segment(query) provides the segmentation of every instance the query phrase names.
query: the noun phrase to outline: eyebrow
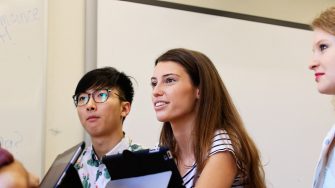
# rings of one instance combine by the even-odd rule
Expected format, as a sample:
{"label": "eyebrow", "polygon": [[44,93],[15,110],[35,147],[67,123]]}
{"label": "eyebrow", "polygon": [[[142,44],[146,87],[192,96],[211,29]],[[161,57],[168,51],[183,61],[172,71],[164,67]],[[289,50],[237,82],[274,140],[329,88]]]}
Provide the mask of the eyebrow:
{"label": "eyebrow", "polygon": [[[169,74],[164,74],[162,77],[164,78],[172,75],[173,76],[181,77],[180,76],[180,75],[173,73],[167,73]],[[158,78],[155,77],[151,77],[151,80],[156,79]]]}
{"label": "eyebrow", "polygon": [[318,44],[318,45],[322,43],[324,43],[328,41],[327,39],[321,39],[319,40],[318,40],[316,44]]}

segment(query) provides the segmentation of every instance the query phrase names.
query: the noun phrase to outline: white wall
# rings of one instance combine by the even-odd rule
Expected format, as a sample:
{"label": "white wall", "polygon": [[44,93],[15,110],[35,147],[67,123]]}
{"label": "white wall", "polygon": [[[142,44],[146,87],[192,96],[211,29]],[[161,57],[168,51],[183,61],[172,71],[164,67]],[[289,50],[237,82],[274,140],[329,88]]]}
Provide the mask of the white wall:
{"label": "white wall", "polygon": [[26,164],[26,168],[39,176],[42,172],[42,162],[44,158],[44,141],[45,137],[43,135],[45,115],[46,59],[46,43],[47,39],[46,34],[46,27],[47,9],[45,0],[11,0],[9,1],[1,1],[0,6],[0,82],[1,88],[0,97],[1,105],[0,112],[1,116],[0,135],[0,140],[1,146],[7,149],[19,160]]}
{"label": "white wall", "polygon": [[248,0],[185,0],[163,0],[163,1],[179,3],[183,4],[203,7],[215,9],[235,12],[252,15],[264,17],[295,22],[309,24],[314,17],[319,14],[321,10],[334,5],[334,0],[321,0],[317,1],[313,0],[293,0],[295,1],[287,0]]}
{"label": "white wall", "polygon": [[73,103],[72,98],[76,85],[84,72],[84,20],[85,4],[84,0],[49,0],[48,17],[48,56],[47,79],[47,95],[46,118],[46,130],[45,134],[46,138],[45,159],[45,169],[48,169],[56,155],[76,144],[83,139],[83,130],[77,117],[76,109]]}

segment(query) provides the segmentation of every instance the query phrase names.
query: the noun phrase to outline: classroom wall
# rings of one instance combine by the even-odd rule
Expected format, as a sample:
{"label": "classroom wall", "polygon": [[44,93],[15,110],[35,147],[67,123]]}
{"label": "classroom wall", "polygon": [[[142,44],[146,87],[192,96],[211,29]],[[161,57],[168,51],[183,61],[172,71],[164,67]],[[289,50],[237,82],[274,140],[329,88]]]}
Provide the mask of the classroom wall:
{"label": "classroom wall", "polygon": [[40,175],[42,172],[42,162],[44,159],[44,141],[45,137],[43,135],[45,115],[46,67],[47,58],[46,51],[46,29],[47,9],[45,0],[12,0],[8,1],[0,1],[0,62],[1,66],[0,73],[0,78],[1,92],[0,97],[1,105],[0,112],[1,116],[0,135],[0,143],[2,147],[8,150],[14,155],[16,159],[22,161],[25,165],[32,173]]}
{"label": "classroom wall", "polygon": [[[48,55],[47,78],[46,127],[45,169],[48,169],[56,155],[83,139],[83,131],[80,124],[71,98],[77,82],[84,73],[85,66],[85,45],[85,28],[85,0],[48,0]],[[267,17],[274,17],[275,11],[279,6],[275,1],[260,5],[260,0],[249,3],[245,1],[213,0],[201,1],[203,0],[174,0],[174,2],[189,4],[212,8],[216,8],[224,10],[251,13]],[[300,0],[298,3],[289,1],[283,1],[282,10],[286,10],[284,15],[281,11],[276,13],[275,18],[282,18],[286,20],[297,21],[303,23],[309,23],[309,19],[326,7],[330,6],[333,2],[330,0],[308,2]],[[298,11],[294,8],[299,8],[306,11]]]}
{"label": "classroom wall", "polygon": [[49,0],[48,5],[48,55],[47,78],[46,126],[45,133],[46,138],[45,149],[45,169],[47,170],[57,155],[77,143],[83,139],[83,130],[77,117],[75,106],[73,104],[72,97],[76,84],[84,72],[84,17],[85,4],[84,0]]}
{"label": "classroom wall", "polygon": [[229,11],[270,18],[283,20],[301,23],[309,24],[312,19],[322,10],[326,8],[334,5],[334,0],[322,0],[318,1],[312,0],[296,0],[292,1],[288,0],[265,0],[254,0],[250,1],[240,0],[205,0],[164,0],[162,1],[172,2],[190,5],[216,9]]}

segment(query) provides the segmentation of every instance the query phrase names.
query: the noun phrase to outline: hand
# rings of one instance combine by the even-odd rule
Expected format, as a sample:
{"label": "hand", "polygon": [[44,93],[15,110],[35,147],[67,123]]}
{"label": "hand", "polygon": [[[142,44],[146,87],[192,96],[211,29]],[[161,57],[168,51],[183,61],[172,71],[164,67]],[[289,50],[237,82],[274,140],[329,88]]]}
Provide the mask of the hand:
{"label": "hand", "polygon": [[1,185],[0,183],[0,188],[38,188],[39,186],[39,178],[30,173],[28,173],[26,169],[24,167],[19,161],[15,160],[11,153],[7,151],[7,150],[0,147],[0,179]]}
{"label": "hand", "polygon": [[0,188],[37,188],[39,185],[39,179],[36,177],[28,173],[21,163],[16,160],[10,164],[0,168],[0,179],[1,185],[0,183]]}
{"label": "hand", "polygon": [[28,187],[31,188],[38,188],[40,183],[40,181],[38,177],[30,173],[28,173]]}

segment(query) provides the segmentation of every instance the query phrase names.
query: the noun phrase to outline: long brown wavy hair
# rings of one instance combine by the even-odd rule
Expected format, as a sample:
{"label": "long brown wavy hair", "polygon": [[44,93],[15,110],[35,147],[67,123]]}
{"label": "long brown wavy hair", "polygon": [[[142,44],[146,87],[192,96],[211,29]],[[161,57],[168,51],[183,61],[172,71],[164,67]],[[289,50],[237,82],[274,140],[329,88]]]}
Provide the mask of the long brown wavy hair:
{"label": "long brown wavy hair", "polygon": [[[204,167],[211,147],[216,130],[221,129],[226,130],[230,138],[238,161],[240,165],[239,173],[246,178],[246,187],[251,188],[266,188],[265,182],[264,171],[261,162],[259,152],[257,148],[244,127],[240,116],[215,66],[207,56],[199,52],[186,49],[179,48],[169,50],[156,59],[155,64],[156,66],[159,62],[172,61],[182,66],[186,71],[190,77],[193,85],[199,89],[200,97],[199,102],[196,106],[196,120],[194,128],[191,134],[194,154],[198,169],[197,173],[200,174]],[[161,132],[160,139],[160,145],[168,147],[172,152],[178,162],[178,150],[171,126],[170,122],[164,122]]]}

